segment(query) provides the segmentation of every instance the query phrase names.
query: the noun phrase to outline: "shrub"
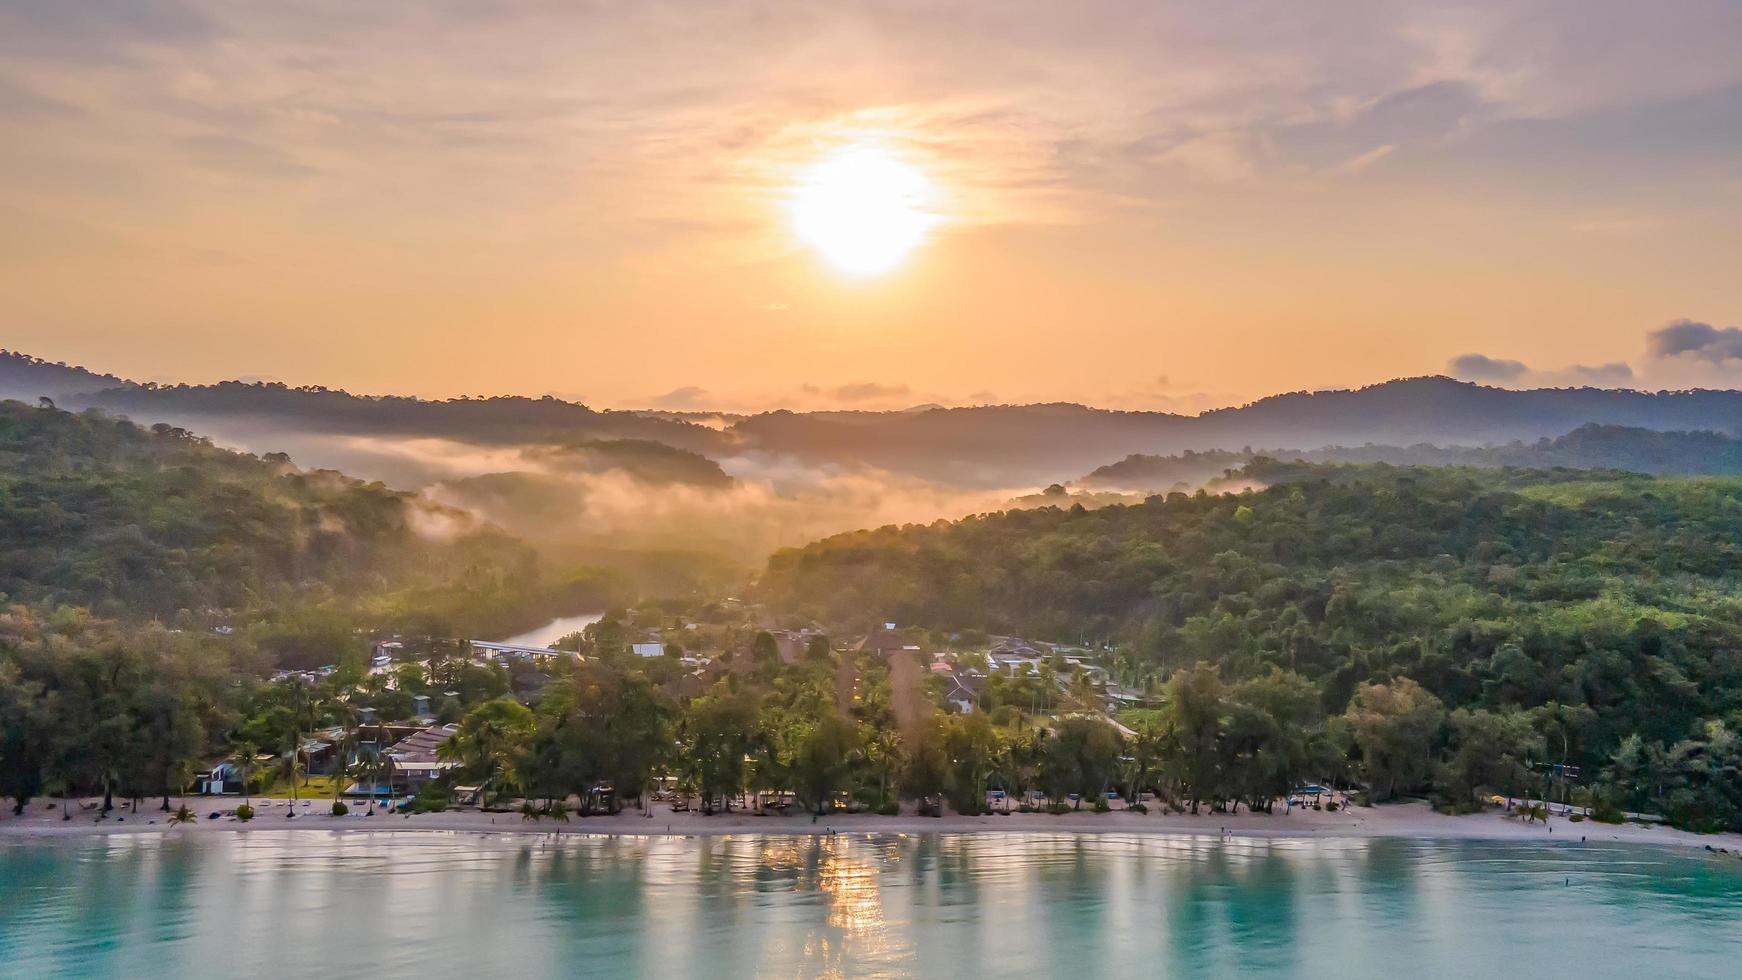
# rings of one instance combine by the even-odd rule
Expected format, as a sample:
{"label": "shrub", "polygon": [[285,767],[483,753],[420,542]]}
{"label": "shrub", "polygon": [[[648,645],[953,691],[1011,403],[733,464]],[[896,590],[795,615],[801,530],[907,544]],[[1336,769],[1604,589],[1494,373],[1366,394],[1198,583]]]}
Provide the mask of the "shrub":
{"label": "shrub", "polygon": [[345,816],[350,812],[347,804],[340,800],[335,800],[332,805],[331,811],[333,816],[341,817]]}
{"label": "shrub", "polygon": [[880,815],[889,816],[894,816],[899,815],[900,809],[898,801],[891,800],[881,804],[875,808],[875,812]]}
{"label": "shrub", "polygon": [[411,811],[421,813],[433,813],[445,811],[449,805],[448,795],[446,789],[438,784],[433,783],[424,787],[410,805]]}
{"label": "shrub", "polygon": [[1099,796],[1094,800],[1093,810],[1097,813],[1104,813],[1109,812],[1111,808],[1107,799],[1103,796]]}
{"label": "shrub", "polygon": [[241,821],[247,821],[252,819],[254,815],[254,809],[249,803],[244,803],[237,806],[235,813],[236,818]]}
{"label": "shrub", "polygon": [[1583,822],[1585,818],[1583,814],[1577,813],[1571,813],[1568,818],[1571,823]]}
{"label": "shrub", "polygon": [[195,821],[196,817],[194,813],[187,805],[183,804],[170,816],[169,823],[174,824],[191,823]]}
{"label": "shrub", "polygon": [[1126,809],[1131,812],[1142,814],[1147,814],[1148,808],[1144,803],[1131,803]]}
{"label": "shrub", "polygon": [[541,819],[543,815],[531,800],[523,801],[519,809],[519,813],[523,821],[537,821]]}
{"label": "shrub", "polygon": [[1052,802],[1047,807],[1047,812],[1054,815],[1060,815],[1072,812],[1073,806],[1063,802]]}
{"label": "shrub", "polygon": [[1329,812],[1336,812],[1339,808],[1339,804],[1333,801],[1327,803],[1325,806],[1325,810]]}

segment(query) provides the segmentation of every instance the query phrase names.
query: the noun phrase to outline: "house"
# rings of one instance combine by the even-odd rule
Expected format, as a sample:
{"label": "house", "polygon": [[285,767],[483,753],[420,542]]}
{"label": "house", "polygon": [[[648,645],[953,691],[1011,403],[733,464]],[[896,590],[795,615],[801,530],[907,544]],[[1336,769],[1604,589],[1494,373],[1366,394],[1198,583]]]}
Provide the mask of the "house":
{"label": "house", "polygon": [[[192,785],[198,795],[236,795],[244,792],[239,770],[233,760],[223,759],[212,763],[206,770],[194,773]],[[254,772],[264,772],[275,760],[269,752],[257,755],[254,767]]]}
{"label": "house", "polygon": [[457,763],[439,758],[441,747],[456,734],[459,725],[450,724],[442,726],[432,726],[416,731],[388,747],[385,751],[389,766],[389,779],[394,792],[404,795],[412,795],[457,766]]}
{"label": "house", "polygon": [[1111,707],[1139,707],[1151,703],[1157,699],[1141,690],[1107,682],[1103,691]]}
{"label": "house", "polygon": [[779,630],[769,631],[776,641],[778,653],[783,664],[790,665],[800,661],[806,656],[810,642],[814,637],[822,635],[819,631],[807,628],[799,630]]}
{"label": "house", "polygon": [[315,733],[302,741],[300,749],[306,771],[311,774],[324,775],[332,772],[345,761],[339,758],[337,746],[344,739],[345,728],[335,727]]}
{"label": "house", "polygon": [[860,651],[880,654],[886,657],[903,652],[909,652],[921,657],[925,651],[922,644],[899,629],[891,622],[885,622],[878,628],[871,631],[858,647]]}
{"label": "house", "polygon": [[980,704],[984,691],[984,677],[958,672],[948,675],[949,687],[944,696],[944,703],[952,711],[959,714],[969,714]]}
{"label": "house", "polygon": [[196,793],[209,796],[221,795],[240,792],[241,786],[239,775],[233,763],[225,759],[214,764],[204,771],[195,773],[193,785]]}
{"label": "house", "polygon": [[659,642],[636,642],[631,645],[631,652],[638,657],[650,658],[664,656],[665,646]]}

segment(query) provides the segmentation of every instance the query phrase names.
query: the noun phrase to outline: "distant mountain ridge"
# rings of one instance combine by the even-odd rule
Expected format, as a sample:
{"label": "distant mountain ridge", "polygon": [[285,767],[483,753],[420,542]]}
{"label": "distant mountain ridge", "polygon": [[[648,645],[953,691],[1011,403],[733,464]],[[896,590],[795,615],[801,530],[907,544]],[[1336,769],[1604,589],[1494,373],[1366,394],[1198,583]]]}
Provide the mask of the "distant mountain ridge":
{"label": "distant mountain ridge", "polygon": [[70,407],[99,407],[146,422],[165,421],[223,433],[229,421],[281,431],[446,439],[488,445],[564,445],[583,440],[636,439],[663,443],[717,460],[743,454],[787,455],[810,463],[875,468],[963,486],[1022,487],[1067,480],[1127,455],[1289,445],[1302,452],[1332,446],[1487,446],[1559,437],[1588,424],[1674,432],[1742,433],[1742,390],[1645,391],[1594,388],[1513,390],[1489,387],[1438,376],[1398,379],[1356,389],[1285,393],[1197,415],[1099,409],[1072,403],[987,406],[890,411],[770,412],[747,416],[600,410],[554,398],[501,397],[440,400],[361,395],[315,387],[293,388],[280,384],[148,385],[10,353],[0,360],[0,394],[29,400],[45,394]]}
{"label": "distant mountain ridge", "polygon": [[1283,449],[1190,451],[1168,456],[1137,454],[1097,468],[1076,482],[1081,487],[1100,490],[1152,491],[1209,481],[1261,458],[1289,461],[1352,464],[1383,463],[1399,466],[1465,466],[1501,468],[1617,470],[1651,474],[1716,475],[1742,474],[1742,440],[1711,431],[1673,432],[1591,423],[1558,438],[1483,447],[1417,445],[1404,447],[1370,444],[1357,447],[1334,446],[1311,450]]}
{"label": "distant mountain ridge", "polygon": [[728,430],[760,448],[814,458],[843,453],[873,465],[964,482],[1045,482],[1072,477],[1119,456],[1264,446],[1295,446],[1302,450],[1373,443],[1402,446],[1421,444],[1476,446],[1558,437],[1590,423],[1660,431],[1709,431],[1732,434],[1742,430],[1742,392],[1707,390],[1653,393],[1595,388],[1512,391],[1436,377],[1394,380],[1360,389],[1283,394],[1193,417],[1157,412],[1122,412],[1062,404],[943,409],[915,414],[864,413],[849,419],[780,413],[752,416]]}

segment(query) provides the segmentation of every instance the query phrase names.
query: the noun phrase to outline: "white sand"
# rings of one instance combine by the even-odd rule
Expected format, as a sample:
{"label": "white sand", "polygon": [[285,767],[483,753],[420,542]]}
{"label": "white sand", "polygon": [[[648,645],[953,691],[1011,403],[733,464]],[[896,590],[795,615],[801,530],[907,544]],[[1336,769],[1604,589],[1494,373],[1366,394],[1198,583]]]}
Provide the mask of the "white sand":
{"label": "white sand", "polygon": [[631,810],[614,816],[574,817],[565,823],[523,820],[519,815],[465,810],[420,815],[330,816],[330,800],[318,799],[293,810],[281,801],[256,800],[257,818],[245,823],[230,817],[207,819],[207,813],[233,809],[240,800],[189,798],[188,805],[201,817],[192,824],[170,825],[157,800],[146,802],[137,816],[119,808],[108,820],[96,821],[93,811],[75,811],[74,820],[63,820],[58,801],[35,800],[23,816],[13,816],[8,806],[0,816],[0,837],[70,837],[130,833],[205,834],[209,833],[302,830],[374,832],[444,831],[511,834],[534,833],[649,835],[943,833],[1006,832],[1053,834],[1109,833],[1288,839],[1339,838],[1414,838],[1646,843],[1729,850],[1742,856],[1742,834],[1699,835],[1667,828],[1629,824],[1616,826],[1556,817],[1547,824],[1527,824],[1498,810],[1460,817],[1436,813],[1424,804],[1398,804],[1336,812],[1297,810],[1288,815],[1236,814],[1169,815],[1082,811],[1063,815],[1023,814],[930,818],[917,816],[835,815],[813,821],[808,814],[775,815],[674,813],[657,803],[649,814]]}

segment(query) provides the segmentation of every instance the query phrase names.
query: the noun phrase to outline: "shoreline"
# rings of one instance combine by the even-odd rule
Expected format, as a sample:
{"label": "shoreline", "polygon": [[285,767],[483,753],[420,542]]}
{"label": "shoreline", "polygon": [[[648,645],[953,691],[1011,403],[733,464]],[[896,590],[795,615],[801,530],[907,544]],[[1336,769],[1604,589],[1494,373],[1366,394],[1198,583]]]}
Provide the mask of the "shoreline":
{"label": "shoreline", "polygon": [[1650,844],[1742,854],[1742,834],[1702,835],[1661,826],[1613,825],[1555,817],[1549,824],[1527,824],[1498,810],[1459,816],[1436,813],[1424,803],[1404,803],[1336,812],[1298,811],[1287,816],[1259,814],[1144,815],[1125,812],[924,817],[915,815],[835,815],[812,822],[807,815],[765,816],[739,812],[704,817],[697,813],[627,810],[613,816],[572,817],[567,823],[523,820],[518,814],[469,810],[417,815],[330,816],[325,798],[295,809],[296,819],[286,819],[285,801],[256,801],[259,815],[247,823],[224,817],[209,820],[208,813],[234,807],[239,799],[190,798],[188,804],[200,817],[192,824],[170,825],[154,803],[146,803],[137,818],[118,809],[116,817],[101,821],[82,815],[68,822],[39,800],[18,817],[6,809],[0,819],[0,840],[86,839],[114,835],[158,834],[188,837],[219,833],[402,833],[437,832],[515,836],[711,837],[732,835],[813,836],[876,834],[1050,834],[1062,836],[1114,834],[1281,841],[1400,838],[1558,843]]}

